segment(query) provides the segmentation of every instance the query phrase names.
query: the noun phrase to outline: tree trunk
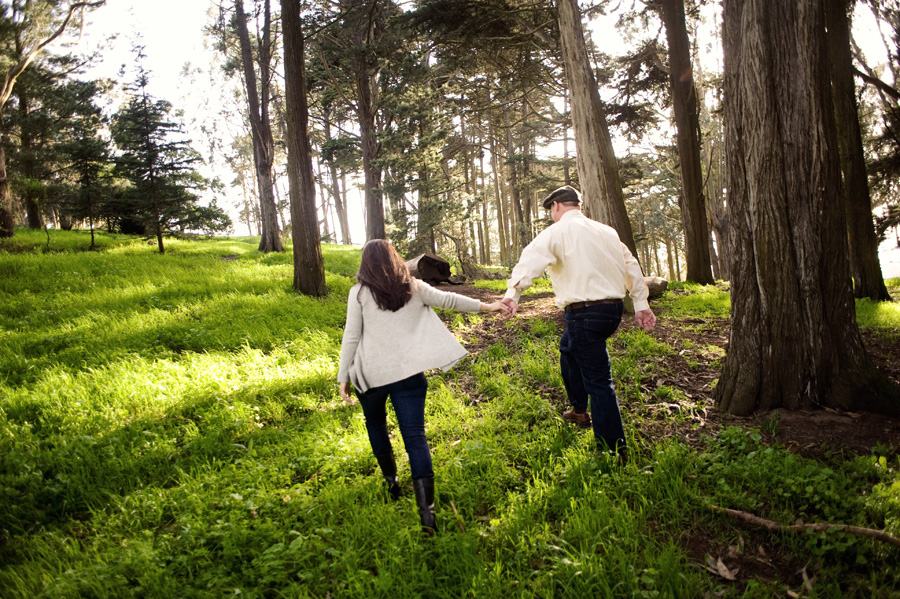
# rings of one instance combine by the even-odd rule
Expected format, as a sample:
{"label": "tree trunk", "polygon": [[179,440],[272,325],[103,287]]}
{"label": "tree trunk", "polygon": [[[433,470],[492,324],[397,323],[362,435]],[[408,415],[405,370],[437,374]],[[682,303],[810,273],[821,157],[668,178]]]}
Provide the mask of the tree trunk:
{"label": "tree trunk", "polygon": [[491,166],[494,179],[494,185],[495,207],[498,225],[499,255],[500,263],[505,264],[508,258],[507,241],[505,219],[502,207],[501,179],[500,178],[499,163],[497,145],[494,130],[493,120],[489,118],[489,131],[491,158]]}
{"label": "tree trunk", "polygon": [[829,61],[838,142],[844,181],[851,269],[854,295],[859,298],[867,297],[877,301],[892,301],[884,282],[878,254],[878,242],[872,218],[872,204],[870,196],[855,93],[850,38],[850,20],[848,13],[854,3],[843,0],[824,0],[827,31],[827,49]]}
{"label": "tree trunk", "polygon": [[14,236],[15,219],[12,196],[9,181],[7,177],[5,148],[2,142],[2,128],[0,128],[0,238],[8,238]]}
{"label": "tree trunk", "polygon": [[[326,160],[331,178],[331,183],[330,192],[334,201],[335,208],[341,232],[341,243],[348,246],[351,242],[347,213],[341,194],[340,185],[336,163],[333,151],[328,153]],[[328,109],[323,107],[324,119],[324,130],[326,141],[332,141],[331,133],[330,112]]]}
{"label": "tree trunk", "polygon": [[667,234],[665,241],[665,244],[667,256],[667,263],[669,276],[669,280],[675,281],[679,278],[676,272],[676,261],[674,255],[677,254],[677,248],[673,251],[671,239]]}
{"label": "tree trunk", "polygon": [[900,390],[873,366],[866,355],[856,323],[847,256],[846,227],[832,103],[829,92],[822,3],[810,2],[772,2],[768,0],[728,0],[724,7],[725,104],[729,202],[734,225],[731,229],[732,283],[732,323],[728,352],[715,394],[719,407],[738,416],[777,408],[798,409],[828,408],[900,413]]}
{"label": "tree trunk", "polygon": [[159,253],[164,255],[165,251],[163,236],[161,209],[157,189],[157,181],[153,170],[151,169],[148,177],[150,185],[149,190],[152,195],[151,205],[153,209],[154,225],[154,233],[156,237]]}
{"label": "tree trunk", "polygon": [[512,229],[513,237],[517,245],[515,247],[517,253],[527,245],[528,241],[526,234],[517,170],[516,149],[513,137],[512,127],[509,117],[509,108],[507,104],[504,108],[503,114],[506,137],[506,149],[510,198],[515,218]]}
{"label": "tree trunk", "polygon": [[668,46],[670,85],[676,129],[682,187],[680,202],[683,225],[687,273],[685,280],[703,284],[714,283],[710,268],[709,235],[701,169],[699,111],[691,64],[690,47],[685,21],[684,0],[662,0],[661,5]]}
{"label": "tree trunk", "polygon": [[317,222],[316,198],[311,155],[311,148],[308,136],[308,112],[304,58],[304,43],[299,0],[281,0],[281,10],[284,44],[284,58],[287,123],[288,171],[294,267],[293,285],[295,290],[307,295],[316,296],[326,296],[324,265]]}
{"label": "tree trunk", "polygon": [[[487,191],[484,178],[484,151],[479,149],[479,171],[481,215],[481,219],[479,223],[479,233],[482,237],[482,245],[483,251],[482,260],[482,264],[487,265],[491,265],[490,225],[489,217]],[[478,148],[484,148],[483,139],[479,139]]]}
{"label": "tree trunk", "polygon": [[709,240],[708,245],[711,262],[712,272],[714,280],[721,280],[719,264],[719,260],[713,240],[712,235],[709,235]]}
{"label": "tree trunk", "polygon": [[580,13],[577,0],[557,0],[558,20],[568,86],[571,95],[572,117],[576,146],[579,180],[587,215],[611,226],[616,230],[622,242],[636,255],[636,249],[632,229],[625,207],[623,191],[605,113],[586,50]]}
{"label": "tree trunk", "polygon": [[262,43],[260,45],[260,77],[261,89],[258,89],[247,24],[247,18],[244,12],[242,0],[235,0],[236,20],[241,49],[241,55],[245,86],[247,92],[253,147],[253,154],[259,192],[261,237],[259,251],[263,252],[284,251],[279,231],[273,187],[274,144],[268,112],[270,65],[269,39],[270,25],[269,0],[265,4],[265,23]]}
{"label": "tree trunk", "polygon": [[378,152],[378,145],[376,137],[375,108],[372,88],[374,75],[368,46],[371,42],[374,31],[374,19],[370,19],[370,10],[368,5],[372,2],[372,9],[376,0],[367,0],[367,2],[341,2],[347,11],[356,9],[352,40],[355,51],[354,73],[356,81],[356,106],[360,132],[360,141],[363,164],[365,187],[366,232],[367,240],[386,238],[381,176],[381,171],[375,164]]}
{"label": "tree trunk", "polygon": [[564,177],[564,185],[571,185],[570,163],[569,146],[569,135],[568,137],[570,116],[569,113],[569,90],[565,88],[563,99],[564,103],[563,114],[563,155]]}

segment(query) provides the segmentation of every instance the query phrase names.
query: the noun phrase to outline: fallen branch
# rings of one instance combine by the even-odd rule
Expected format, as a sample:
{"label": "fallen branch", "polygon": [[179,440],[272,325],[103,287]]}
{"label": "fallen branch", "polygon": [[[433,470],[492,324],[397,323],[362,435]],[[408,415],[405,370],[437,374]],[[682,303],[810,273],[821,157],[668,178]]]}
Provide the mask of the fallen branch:
{"label": "fallen branch", "polygon": [[462,533],[465,535],[466,531],[461,521],[461,518],[458,511],[456,507],[451,500],[449,503],[455,515],[458,526]]}
{"label": "fallen branch", "polygon": [[849,525],[825,523],[819,523],[786,525],[764,519],[749,513],[708,504],[708,507],[714,511],[727,514],[740,520],[778,532],[797,532],[807,530],[818,532],[826,532],[832,530],[840,531],[859,536],[865,536],[900,547],[900,538],[894,536],[883,531]]}

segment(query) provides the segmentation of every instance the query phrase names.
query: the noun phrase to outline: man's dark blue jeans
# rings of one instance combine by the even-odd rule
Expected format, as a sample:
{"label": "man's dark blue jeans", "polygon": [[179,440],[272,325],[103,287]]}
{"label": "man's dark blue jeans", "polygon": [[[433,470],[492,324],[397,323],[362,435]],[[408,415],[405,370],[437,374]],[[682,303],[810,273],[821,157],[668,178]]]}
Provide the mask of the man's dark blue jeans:
{"label": "man's dark blue jeans", "polygon": [[576,412],[584,412],[590,400],[593,431],[599,450],[613,449],[620,453],[625,451],[624,429],[611,375],[611,367],[606,341],[618,329],[623,313],[623,303],[611,304],[598,304],[567,312],[565,316],[566,329],[561,338],[560,347],[562,376],[569,400]]}
{"label": "man's dark blue jeans", "polygon": [[428,384],[423,372],[409,378],[382,386],[371,388],[364,393],[358,395],[364,414],[369,440],[375,456],[393,453],[386,422],[386,399],[390,397],[409,459],[412,478],[433,478],[432,462],[428,443],[425,434],[424,409]]}

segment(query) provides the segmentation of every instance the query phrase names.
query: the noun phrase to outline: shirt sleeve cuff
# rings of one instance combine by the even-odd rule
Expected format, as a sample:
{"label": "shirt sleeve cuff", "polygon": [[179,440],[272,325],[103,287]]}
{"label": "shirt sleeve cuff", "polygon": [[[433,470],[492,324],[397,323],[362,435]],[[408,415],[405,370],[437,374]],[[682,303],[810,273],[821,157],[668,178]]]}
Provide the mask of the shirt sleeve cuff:
{"label": "shirt sleeve cuff", "polygon": [[635,313],[649,309],[649,303],[645,299],[641,301],[635,301],[633,302]]}
{"label": "shirt sleeve cuff", "polygon": [[520,300],[521,296],[521,292],[516,288],[508,288],[506,293],[503,299],[511,299],[518,304]]}

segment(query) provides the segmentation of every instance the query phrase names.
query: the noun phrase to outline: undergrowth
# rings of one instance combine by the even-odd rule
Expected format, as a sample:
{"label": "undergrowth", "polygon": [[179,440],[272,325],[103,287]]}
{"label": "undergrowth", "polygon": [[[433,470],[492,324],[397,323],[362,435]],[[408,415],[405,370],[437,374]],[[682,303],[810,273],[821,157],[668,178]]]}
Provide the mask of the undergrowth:
{"label": "undergrowth", "polygon": [[[84,252],[84,233],[55,233],[49,252],[22,244],[0,255],[0,594],[4,599],[42,597],[648,597],[885,597],[900,597],[897,549],[842,533],[764,536],[768,552],[812,580],[765,571],[729,579],[712,573],[690,540],[702,537],[709,553],[760,534],[708,509],[709,503],[787,523],[823,520],[878,528],[900,535],[900,461],[889,447],[852,460],[812,460],[763,442],[757,430],[736,427],[714,430],[701,447],[687,445],[675,435],[644,435],[649,419],[673,429],[690,425],[690,410],[659,412],[656,403],[690,402],[671,386],[648,392],[648,385],[676,351],[643,331],[623,331],[609,342],[632,453],[624,469],[594,451],[590,432],[572,428],[559,418],[564,391],[558,372],[558,331],[554,322],[519,319],[495,326],[501,334],[446,374],[431,374],[426,419],[435,464],[439,534],[429,539],[420,531],[400,436],[391,422],[404,493],[397,503],[386,502],[359,406],[341,403],[335,380],[347,295],[359,258],[359,249],[324,246],[329,296],[316,300],[292,292],[290,254],[260,255],[252,240],[169,241],[165,256],[140,240],[109,236],[100,251]],[[682,288],[660,300],[673,318],[720,317],[728,298],[723,290]],[[455,332],[468,343],[488,315],[447,316]],[[500,295],[504,283],[484,282]]]}

